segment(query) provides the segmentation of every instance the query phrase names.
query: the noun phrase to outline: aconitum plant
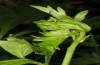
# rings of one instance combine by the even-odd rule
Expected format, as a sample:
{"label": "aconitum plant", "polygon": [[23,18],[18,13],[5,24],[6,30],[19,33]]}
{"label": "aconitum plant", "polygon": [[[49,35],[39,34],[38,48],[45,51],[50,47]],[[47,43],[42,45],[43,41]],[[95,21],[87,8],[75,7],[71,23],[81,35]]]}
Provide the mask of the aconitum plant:
{"label": "aconitum plant", "polygon": [[[34,36],[33,34],[34,40],[33,38],[33,42],[32,44],[23,39],[19,39],[11,36],[7,38],[7,41],[0,41],[0,46],[7,51],[13,55],[14,55],[20,59],[14,60],[10,60],[0,61],[0,65],[20,65],[29,63],[33,64],[42,65],[49,65],[50,59],[51,59],[53,54],[54,54],[56,50],[60,50],[59,46],[63,41],[69,37],[73,38],[72,39],[72,42],[70,46],[68,47],[63,61],[61,65],[69,65],[73,54],[78,44],[85,41],[86,38],[90,36],[85,34],[91,30],[91,27],[86,24],[82,22],[80,22],[84,19],[88,12],[88,10],[83,11],[78,13],[74,18],[69,17],[71,16],[66,15],[65,11],[62,8],[58,7],[57,6],[57,10],[56,10],[49,6],[45,7],[32,5],[31,7],[35,8],[51,15],[49,19],[45,20],[44,19],[37,21],[32,22],[34,23],[43,31],[39,33],[43,35],[40,36]],[[44,55],[45,57],[45,63],[40,63],[40,62],[28,59],[27,59],[24,57],[32,52],[35,52],[35,54]],[[21,62],[23,63],[20,63]]]}
{"label": "aconitum plant", "polygon": [[42,34],[44,35],[42,37],[38,37],[36,36],[34,40],[35,41],[42,41],[37,44],[34,44],[34,49],[35,47],[34,51],[38,54],[45,55],[45,57],[46,65],[48,65],[49,62],[51,57],[54,53],[56,50],[60,50],[59,46],[66,38],[71,37],[72,37],[73,41],[67,50],[65,57],[63,61],[62,65],[69,65],[71,59],[74,51],[78,44],[84,41],[88,36],[84,35],[91,30],[91,27],[86,24],[81,22],[85,17],[88,12],[88,10],[83,11],[78,13],[74,18],[69,17],[62,8],[58,7],[57,6],[57,11],[51,7],[49,6],[45,7],[37,6],[31,6],[33,7],[47,13],[51,15],[51,17],[47,20],[41,20],[34,22],[41,30],[43,30]]}

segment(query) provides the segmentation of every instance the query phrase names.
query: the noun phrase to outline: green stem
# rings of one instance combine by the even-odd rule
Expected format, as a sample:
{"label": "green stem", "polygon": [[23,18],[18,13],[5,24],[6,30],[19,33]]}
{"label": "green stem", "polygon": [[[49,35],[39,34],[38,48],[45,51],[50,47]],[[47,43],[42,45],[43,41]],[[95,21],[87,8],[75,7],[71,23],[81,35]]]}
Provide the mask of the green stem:
{"label": "green stem", "polygon": [[69,65],[70,62],[74,52],[77,46],[81,41],[84,37],[85,36],[85,32],[80,32],[80,36],[76,39],[78,40],[73,41],[72,43],[68,48],[63,61],[62,64],[63,65]]}
{"label": "green stem", "polygon": [[30,63],[38,65],[45,65],[43,63],[36,61],[31,60],[33,61],[31,62]]}
{"label": "green stem", "polygon": [[30,63],[32,64],[39,65],[43,65],[45,64],[37,61],[36,61],[28,59],[24,59],[26,60]]}

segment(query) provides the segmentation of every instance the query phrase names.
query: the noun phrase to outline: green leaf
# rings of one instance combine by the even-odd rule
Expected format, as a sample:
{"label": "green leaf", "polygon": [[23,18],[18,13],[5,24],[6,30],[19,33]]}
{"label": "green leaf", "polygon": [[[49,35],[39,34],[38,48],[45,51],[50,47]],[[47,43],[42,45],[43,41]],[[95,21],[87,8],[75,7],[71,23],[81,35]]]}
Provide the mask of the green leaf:
{"label": "green leaf", "polygon": [[33,45],[33,49],[36,54],[45,55],[45,57],[46,65],[48,65],[51,58],[51,57],[56,50],[60,50],[58,46],[68,37],[70,36],[70,31],[69,34],[67,29],[67,31],[65,30],[58,30],[56,31],[44,32],[42,37],[39,37],[35,36],[35,39],[32,39],[36,42],[38,42],[38,43]]}
{"label": "green leaf", "polygon": [[[50,6],[46,7],[50,9],[50,13],[49,14],[51,14],[52,16],[57,17],[55,19],[54,18],[52,19],[52,17],[49,20],[40,20],[40,21],[37,21],[35,22],[39,28],[43,30],[58,30],[58,29],[77,29],[77,30],[86,31],[87,32],[91,30],[91,27],[88,26],[87,24],[80,22],[78,20],[75,20],[70,17],[68,17],[64,11],[64,10],[59,7],[57,8],[58,12],[51,8]],[[86,11],[83,11],[78,14],[77,15],[76,18],[78,18],[78,19],[82,19],[83,16],[85,18],[85,16],[87,12],[87,10]],[[35,7],[36,8],[38,9],[41,10],[41,8],[40,8],[41,6],[38,7],[38,6]],[[84,16],[82,15],[85,14]],[[84,13],[84,12],[86,12]],[[59,17],[61,17],[59,18]],[[34,7],[34,6],[33,6]],[[80,17],[80,18],[79,18]],[[56,19],[57,18],[57,19]]]}
{"label": "green leaf", "polygon": [[14,37],[9,37],[8,36],[7,41],[2,41],[1,39],[0,44],[0,46],[7,51],[12,54],[20,58],[24,58],[25,56],[29,54],[33,51],[31,47],[31,44],[23,39],[19,39]]}
{"label": "green leaf", "polygon": [[58,19],[62,17],[62,15],[60,15],[60,13],[51,7],[50,6],[46,6],[50,9],[49,14],[50,14],[54,17]]}
{"label": "green leaf", "polygon": [[50,6],[44,7],[40,6],[32,5],[32,7],[40,10],[49,14],[58,19],[64,17],[66,17],[66,13],[65,12],[62,8],[58,7],[57,10],[59,11],[57,11],[51,7]]}
{"label": "green leaf", "polygon": [[44,48],[39,46],[40,45],[35,45],[34,43],[33,48],[34,51],[36,53],[34,54],[45,55],[45,65],[49,65],[50,60],[54,52],[52,52]]}
{"label": "green leaf", "polygon": [[[59,11],[57,11],[51,7],[49,6],[48,5],[46,9],[46,7],[36,6],[31,6],[33,7],[40,10],[52,15],[53,16],[49,18],[51,19],[45,20],[40,20],[35,22],[36,25],[42,30],[43,30],[42,35],[44,36],[34,36],[35,39],[34,40],[37,44],[34,43],[33,48],[33,49],[36,54],[45,55],[45,64],[48,65],[52,55],[53,55],[56,50],[60,50],[59,46],[66,38],[71,37],[72,37],[73,41],[77,42],[77,38],[79,43],[80,43],[81,39],[80,41],[81,34],[82,36],[82,40],[83,38],[85,33],[91,30],[91,29],[88,25],[81,22],[78,22],[84,19],[87,11],[85,11],[85,13],[83,12],[80,13],[76,15],[75,19],[70,18],[72,17],[67,16],[64,10],[59,7],[56,9]],[[84,16],[82,15],[84,14]]]}
{"label": "green leaf", "polygon": [[57,8],[57,9],[60,15],[64,17],[67,16],[66,13],[62,8],[58,7]]}
{"label": "green leaf", "polygon": [[88,10],[86,10],[81,12],[80,12],[77,14],[76,15],[74,18],[74,20],[78,21],[82,21],[84,19],[88,12]]}
{"label": "green leaf", "polygon": [[46,13],[49,13],[50,9],[50,8],[43,7],[41,6],[31,5],[31,7],[33,7],[42,11]]}
{"label": "green leaf", "polygon": [[91,26],[90,28],[87,24],[81,22],[73,21],[75,20],[66,19],[62,19],[56,22],[54,21],[43,20],[35,21],[34,23],[42,30],[54,30],[65,29],[69,29],[67,30],[72,29],[76,29],[82,31],[90,31],[91,30]]}
{"label": "green leaf", "polygon": [[57,30],[57,26],[56,26],[55,22],[51,22],[46,20],[41,20],[33,22],[42,30]]}
{"label": "green leaf", "polygon": [[[60,24],[60,22],[59,22],[59,25],[63,25],[64,24],[66,26],[66,28],[68,28],[71,29],[72,28],[72,29],[75,29],[76,28],[77,30],[81,30],[82,32],[83,30],[87,32],[91,30],[91,27],[88,25],[82,22],[76,21],[74,19],[68,19],[68,18],[65,18],[60,20],[62,22],[62,24]],[[71,25],[71,26],[68,26],[68,25]],[[64,23],[65,23],[65,24]],[[72,24],[72,25],[71,24]],[[64,27],[64,26],[63,26]]]}
{"label": "green leaf", "polygon": [[8,60],[0,61],[0,65],[21,65],[30,63],[31,64],[37,64],[42,65],[42,64],[36,61],[35,61],[28,59],[14,59],[12,60]]}
{"label": "green leaf", "polygon": [[[31,21],[39,19],[46,16],[43,12],[42,14],[41,12],[36,10],[31,7],[23,7],[25,6],[16,7],[14,10],[8,7],[4,6],[0,6],[0,39],[10,30],[12,29],[23,22],[28,21],[30,22]],[[34,16],[34,14],[35,14],[35,15]],[[43,16],[42,17],[42,15],[43,15]]]}

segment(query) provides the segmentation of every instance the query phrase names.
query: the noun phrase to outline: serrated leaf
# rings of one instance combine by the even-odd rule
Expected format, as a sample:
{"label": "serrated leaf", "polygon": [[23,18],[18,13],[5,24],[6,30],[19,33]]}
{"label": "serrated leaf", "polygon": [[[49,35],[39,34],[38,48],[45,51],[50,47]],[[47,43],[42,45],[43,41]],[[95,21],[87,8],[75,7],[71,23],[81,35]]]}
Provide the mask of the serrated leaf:
{"label": "serrated leaf", "polygon": [[81,12],[80,12],[77,14],[76,15],[74,18],[74,20],[78,21],[82,21],[84,19],[88,12],[88,10],[86,10]]}
{"label": "serrated leaf", "polygon": [[12,54],[20,58],[24,58],[25,56],[29,54],[33,51],[30,43],[24,40],[25,39],[20,39],[13,37],[9,37],[8,36],[7,41],[0,41],[0,46],[7,51]]}
{"label": "serrated leaf", "polygon": [[[43,34],[43,37],[37,37],[36,35],[34,41],[39,43],[33,45],[33,49],[36,54],[45,55],[45,57],[46,65],[48,65],[51,58],[51,57],[56,50],[60,50],[59,46],[66,38],[70,36],[69,34],[70,32],[69,33],[65,30],[59,30],[55,31],[45,32]],[[58,33],[57,34],[57,32],[58,32]]]}
{"label": "serrated leaf", "polygon": [[[15,59],[11,60],[8,60],[0,61],[0,65],[22,65],[30,63],[31,64],[40,64],[38,62],[28,59]],[[41,65],[42,65],[42,64],[41,63]]]}
{"label": "serrated leaf", "polygon": [[59,11],[57,11],[51,7],[49,6],[45,7],[32,5],[32,7],[33,7],[47,13],[58,19],[66,16],[66,14],[64,10],[62,8],[58,7],[57,10]]}
{"label": "serrated leaf", "polygon": [[[38,43],[38,44],[35,45],[39,45],[39,46],[49,50],[49,51],[53,52],[57,49],[60,49],[58,47],[60,43],[61,45],[61,41],[62,43],[66,38],[70,36],[70,32],[69,32],[65,30],[58,30],[56,31],[44,32],[43,35],[43,37],[38,37],[36,36],[34,40],[35,41],[43,41]],[[58,32],[58,33],[57,34],[57,32]],[[50,37],[50,35],[51,35],[51,36]],[[48,41],[49,41],[49,42],[48,43]]]}

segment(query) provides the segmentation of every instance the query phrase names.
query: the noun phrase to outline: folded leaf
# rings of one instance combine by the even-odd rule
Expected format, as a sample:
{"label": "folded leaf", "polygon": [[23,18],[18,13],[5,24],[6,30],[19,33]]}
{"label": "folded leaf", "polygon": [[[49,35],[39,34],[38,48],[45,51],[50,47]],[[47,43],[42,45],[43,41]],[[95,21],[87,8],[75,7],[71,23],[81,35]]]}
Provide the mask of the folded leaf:
{"label": "folded leaf", "polygon": [[86,10],[81,12],[80,12],[77,14],[76,15],[74,18],[74,20],[78,21],[82,21],[84,19],[88,12],[88,10]]}

